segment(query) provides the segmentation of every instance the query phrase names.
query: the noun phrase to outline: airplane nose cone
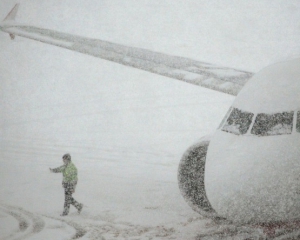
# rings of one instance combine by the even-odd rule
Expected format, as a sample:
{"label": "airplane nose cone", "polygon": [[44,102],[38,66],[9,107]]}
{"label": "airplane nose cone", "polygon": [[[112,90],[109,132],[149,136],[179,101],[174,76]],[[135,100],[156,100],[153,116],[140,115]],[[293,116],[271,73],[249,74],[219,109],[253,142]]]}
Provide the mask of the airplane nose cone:
{"label": "airplane nose cone", "polygon": [[[233,120],[238,128],[248,125],[250,127],[244,131],[233,132],[230,128],[224,131],[219,129],[211,140],[208,151],[205,168],[205,187],[208,200],[219,215],[237,222],[258,222],[285,221],[293,219],[300,219],[300,132],[296,124],[298,112],[300,107],[300,57],[288,61],[277,63],[267,67],[254,75],[240,92],[232,105],[233,109],[238,109],[231,120],[227,119],[226,126],[231,128]],[[244,114],[238,116],[238,111]],[[248,116],[252,115],[253,119]]]}
{"label": "airplane nose cone", "polygon": [[208,199],[213,207],[219,215],[235,222],[245,223],[252,222],[261,222],[280,221],[300,218],[300,166],[298,158],[300,151],[298,151],[296,156],[292,150],[292,146],[296,139],[291,139],[291,135],[269,137],[267,144],[263,137],[242,137],[219,131],[210,144],[210,148],[208,152],[205,169],[205,187]]}

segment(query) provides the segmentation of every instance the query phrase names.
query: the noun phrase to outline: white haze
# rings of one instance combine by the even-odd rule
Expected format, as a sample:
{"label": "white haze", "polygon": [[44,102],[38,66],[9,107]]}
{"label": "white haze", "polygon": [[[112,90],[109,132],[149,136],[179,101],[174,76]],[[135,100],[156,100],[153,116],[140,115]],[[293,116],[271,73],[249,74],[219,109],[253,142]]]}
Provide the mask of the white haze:
{"label": "white haze", "polygon": [[[1,126],[0,130],[1,152],[0,165],[0,238],[13,233],[19,236],[17,220],[5,213],[8,205],[29,221],[32,215],[38,216],[46,224],[37,234],[28,228],[28,239],[70,239],[76,230],[68,223],[75,222],[87,231],[82,239],[131,239],[194,239],[198,234],[211,231],[212,227],[205,225],[210,221],[194,213],[180,195],[177,185],[177,169],[180,158],[185,150],[203,136],[212,133],[226,113],[234,98],[228,95],[96,58],[19,37],[12,42],[7,34],[0,32]],[[249,1],[210,1],[132,0],[128,1],[116,0],[64,0],[22,0],[17,18],[18,22],[100,39],[207,62],[254,72],[276,61],[298,55],[300,51],[300,3],[295,0],[281,1],[277,0]],[[48,169],[62,164],[60,156],[69,151],[79,171],[79,181],[74,198],[86,205],[79,217],[73,208],[64,222],[50,217],[59,217],[63,206],[63,192],[60,174],[51,174]],[[11,0],[0,0],[0,18],[4,18],[17,1]]]}

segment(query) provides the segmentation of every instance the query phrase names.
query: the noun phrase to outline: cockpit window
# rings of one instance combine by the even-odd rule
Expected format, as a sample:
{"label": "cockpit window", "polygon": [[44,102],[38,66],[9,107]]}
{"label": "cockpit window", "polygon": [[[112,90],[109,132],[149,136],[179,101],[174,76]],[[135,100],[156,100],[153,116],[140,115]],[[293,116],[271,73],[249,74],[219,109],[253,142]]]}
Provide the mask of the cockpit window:
{"label": "cockpit window", "polygon": [[255,120],[251,133],[257,135],[262,136],[279,135],[286,134],[290,134],[292,133],[293,121],[293,113],[295,112],[281,112],[283,113],[268,114],[262,113],[258,114]]}
{"label": "cockpit window", "polygon": [[231,106],[222,120],[218,128],[219,130],[221,128],[227,119],[232,109],[232,108]]}
{"label": "cockpit window", "polygon": [[233,133],[238,135],[243,134],[244,134],[247,132],[252,121],[252,119],[254,115],[253,113],[243,111],[236,108],[234,108],[231,113],[226,122],[222,128],[222,130],[228,132]]}
{"label": "cockpit window", "polygon": [[297,117],[296,128],[297,132],[300,132],[300,111],[297,112]]}

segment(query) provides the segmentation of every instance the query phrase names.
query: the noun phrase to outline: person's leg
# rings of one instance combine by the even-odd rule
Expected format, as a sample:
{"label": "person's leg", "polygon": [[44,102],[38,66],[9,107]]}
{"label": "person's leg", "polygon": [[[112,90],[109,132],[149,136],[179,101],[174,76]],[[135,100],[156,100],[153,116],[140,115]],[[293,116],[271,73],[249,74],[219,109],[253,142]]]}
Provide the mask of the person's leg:
{"label": "person's leg", "polygon": [[78,211],[79,209],[81,204],[76,201],[72,196],[71,194],[70,197],[70,204],[72,204]]}
{"label": "person's leg", "polygon": [[80,213],[82,209],[83,205],[83,204],[78,203],[72,196],[72,195],[75,191],[76,183],[75,185],[71,185],[69,190],[70,194],[70,196],[69,203],[73,205],[78,211],[78,213]]}
{"label": "person's leg", "polygon": [[72,201],[72,193],[70,192],[70,188],[66,187],[65,189],[64,187],[65,192],[65,196],[64,209],[62,215],[63,216],[68,215],[70,207],[70,205]]}

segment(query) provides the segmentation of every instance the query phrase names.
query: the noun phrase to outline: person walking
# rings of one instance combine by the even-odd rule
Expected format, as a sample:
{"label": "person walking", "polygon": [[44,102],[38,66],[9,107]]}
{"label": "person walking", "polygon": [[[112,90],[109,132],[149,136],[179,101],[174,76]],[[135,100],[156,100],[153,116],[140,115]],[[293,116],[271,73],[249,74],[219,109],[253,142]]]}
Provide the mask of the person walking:
{"label": "person walking", "polygon": [[56,173],[62,172],[63,176],[63,180],[62,185],[64,189],[65,197],[64,208],[63,212],[60,216],[64,216],[68,215],[71,203],[77,210],[79,214],[82,211],[83,205],[82,203],[78,203],[72,196],[72,195],[75,191],[78,179],[77,174],[77,169],[73,162],[71,162],[71,155],[68,153],[63,155],[62,159],[64,164],[62,166],[55,168],[49,168],[51,172]]}

